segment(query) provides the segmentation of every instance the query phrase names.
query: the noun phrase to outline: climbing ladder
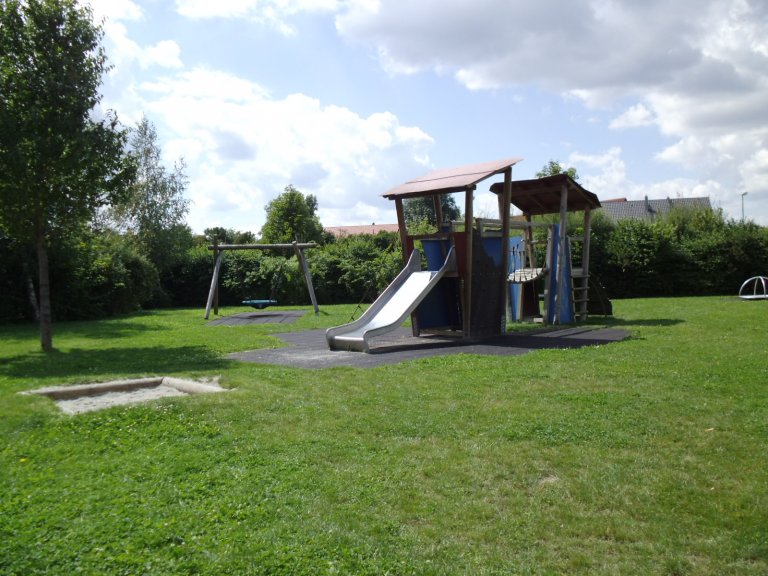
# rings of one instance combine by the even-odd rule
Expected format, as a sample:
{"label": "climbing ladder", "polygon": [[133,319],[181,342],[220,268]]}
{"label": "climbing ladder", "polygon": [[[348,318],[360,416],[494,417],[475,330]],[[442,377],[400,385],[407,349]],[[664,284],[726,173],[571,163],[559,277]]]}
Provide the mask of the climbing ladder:
{"label": "climbing ladder", "polygon": [[576,243],[583,243],[583,238],[579,236],[569,236],[568,256],[570,260],[571,268],[571,288],[572,294],[571,303],[574,321],[585,321],[588,317],[589,289],[589,282],[590,278],[589,273],[584,273],[583,267],[573,267],[573,248]]}

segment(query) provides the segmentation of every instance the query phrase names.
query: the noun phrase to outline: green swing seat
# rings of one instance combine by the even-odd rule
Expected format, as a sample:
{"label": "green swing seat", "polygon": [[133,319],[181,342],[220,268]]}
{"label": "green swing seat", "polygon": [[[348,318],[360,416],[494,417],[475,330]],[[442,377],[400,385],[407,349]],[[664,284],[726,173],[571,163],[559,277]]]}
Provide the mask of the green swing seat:
{"label": "green swing seat", "polygon": [[277,301],[272,299],[268,300],[249,299],[242,302],[243,305],[248,305],[256,309],[261,310],[273,305],[277,305]]}

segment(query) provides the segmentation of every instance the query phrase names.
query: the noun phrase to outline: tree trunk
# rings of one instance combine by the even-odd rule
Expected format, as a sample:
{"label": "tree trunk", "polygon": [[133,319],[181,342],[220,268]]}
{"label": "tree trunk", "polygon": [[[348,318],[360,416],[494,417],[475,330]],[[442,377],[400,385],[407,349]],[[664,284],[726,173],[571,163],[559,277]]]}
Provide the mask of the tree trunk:
{"label": "tree trunk", "polygon": [[28,299],[33,313],[33,317],[35,321],[39,322],[40,318],[40,313],[37,296],[32,276],[27,262],[25,258],[22,262],[22,267],[27,290]]}
{"label": "tree trunk", "polygon": [[47,247],[44,236],[40,236],[37,241],[38,270],[39,276],[39,289],[40,327],[41,347],[44,352],[49,352],[53,351],[52,340],[52,324],[50,294],[50,284]]}

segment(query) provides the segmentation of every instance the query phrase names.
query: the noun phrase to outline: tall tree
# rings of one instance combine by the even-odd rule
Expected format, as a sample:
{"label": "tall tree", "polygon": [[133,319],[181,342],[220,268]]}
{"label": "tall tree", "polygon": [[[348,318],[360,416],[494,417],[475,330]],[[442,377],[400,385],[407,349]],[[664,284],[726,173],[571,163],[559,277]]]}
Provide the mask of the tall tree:
{"label": "tall tree", "polygon": [[240,231],[233,229],[229,229],[222,227],[212,227],[204,229],[203,234],[205,238],[208,242],[217,242],[221,244],[252,244],[256,242],[256,237],[251,231]]}
{"label": "tall tree", "polygon": [[265,243],[288,243],[293,241],[306,242],[314,241],[319,243],[323,242],[323,228],[316,213],[318,205],[315,195],[305,195],[290,185],[285,188],[283,193],[269,203],[266,207],[266,221],[261,231],[261,240]]}
{"label": "tall tree", "polygon": [[98,90],[107,67],[105,54],[101,46],[102,28],[93,23],[91,9],[73,0],[0,0],[0,226],[11,236],[36,248],[38,264],[41,345],[44,351],[52,350],[51,313],[48,250],[59,234],[72,230],[92,217],[96,209],[116,196],[131,178],[132,170],[123,153],[127,135],[112,112],[97,120],[92,112],[101,99]]}
{"label": "tall tree", "polygon": [[190,203],[184,196],[188,180],[184,172],[185,165],[182,158],[175,163],[172,171],[168,171],[162,163],[162,153],[155,126],[144,116],[136,128],[130,131],[129,150],[135,159],[137,170],[136,178],[126,195],[107,210],[109,222],[120,231],[127,233],[135,240],[141,250],[161,273],[173,265],[174,257],[185,250],[191,240],[191,232],[184,235],[185,219]]}
{"label": "tall tree", "polygon": [[565,168],[556,160],[550,160],[540,171],[536,173],[537,179],[564,173],[571,177],[574,180],[578,180],[579,178],[576,168],[572,167]]}

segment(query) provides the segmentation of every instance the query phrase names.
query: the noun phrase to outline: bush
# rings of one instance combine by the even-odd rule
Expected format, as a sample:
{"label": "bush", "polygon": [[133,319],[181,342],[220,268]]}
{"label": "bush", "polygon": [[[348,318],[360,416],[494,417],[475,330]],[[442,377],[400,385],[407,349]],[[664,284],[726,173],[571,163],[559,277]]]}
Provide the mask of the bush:
{"label": "bush", "polygon": [[152,299],[159,289],[159,276],[154,266],[118,234],[89,234],[79,239],[66,239],[52,247],[50,252],[53,314],[56,320],[90,319],[124,313],[136,310]]}
{"label": "bush", "polygon": [[625,220],[618,222],[608,234],[604,254],[593,252],[592,256],[596,271],[612,297],[637,297],[654,296],[735,294],[743,281],[752,276],[765,274],[768,269],[768,236],[765,229],[749,222],[743,223],[725,219],[720,211],[698,210],[674,210],[664,217],[656,220]]}
{"label": "bush", "polygon": [[381,232],[375,235],[365,234],[345,237],[328,244],[310,255],[310,264],[318,300],[324,303],[354,303],[363,301],[372,302],[386,287],[403,267],[398,235],[394,233]]}

